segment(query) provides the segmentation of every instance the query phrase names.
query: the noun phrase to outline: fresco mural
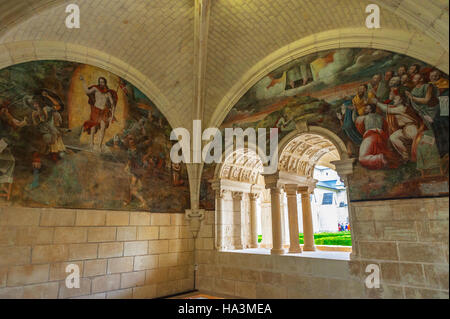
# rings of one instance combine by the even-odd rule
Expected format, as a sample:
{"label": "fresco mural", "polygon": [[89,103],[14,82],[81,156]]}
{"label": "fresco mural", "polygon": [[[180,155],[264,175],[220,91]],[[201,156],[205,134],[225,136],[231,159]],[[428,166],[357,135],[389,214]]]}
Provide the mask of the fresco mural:
{"label": "fresco mural", "polygon": [[154,212],[184,212],[189,203],[189,193],[186,166],[171,163],[169,155],[172,145],[169,137],[172,128],[153,103],[141,91],[121,78],[101,69],[85,64],[57,61],[36,61],[12,66],[0,71],[0,193],[5,197],[0,199],[23,206],[124,210],[148,210]]}
{"label": "fresco mural", "polygon": [[199,195],[200,203],[199,201],[200,208],[208,210],[215,210],[215,192],[212,187],[211,181],[214,180],[214,175],[216,166],[213,162],[212,164],[204,164],[202,172],[202,177],[200,185],[200,197]]}
{"label": "fresco mural", "polygon": [[246,93],[224,120],[222,128],[229,127],[278,128],[280,139],[295,129],[298,122],[305,121],[310,125],[322,126],[334,132],[346,143],[349,156],[358,159],[350,184],[350,200],[363,200],[448,195],[448,148],[449,143],[448,114],[448,76],[419,61],[403,55],[375,49],[338,49],[313,54],[293,61],[268,74]]}

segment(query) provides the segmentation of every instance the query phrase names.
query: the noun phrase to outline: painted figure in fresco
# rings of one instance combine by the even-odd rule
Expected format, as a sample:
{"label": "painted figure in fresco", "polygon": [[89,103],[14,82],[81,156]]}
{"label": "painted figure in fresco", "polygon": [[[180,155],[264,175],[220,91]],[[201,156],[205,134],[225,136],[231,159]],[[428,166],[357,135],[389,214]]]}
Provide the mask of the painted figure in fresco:
{"label": "painted figure in fresco", "polygon": [[439,95],[442,96],[449,96],[449,80],[442,77],[441,72],[435,69],[430,72],[430,83],[434,85],[439,91]]}
{"label": "painted figure in fresco", "polygon": [[32,100],[33,110],[31,117],[33,126],[37,128],[41,136],[43,144],[40,145],[39,149],[39,153],[44,154],[50,154],[51,158],[56,162],[60,159],[60,153],[67,151],[62,140],[62,134],[58,127],[62,124],[62,120],[60,115],[53,106],[44,105],[44,99],[39,96],[35,96]]}
{"label": "painted figure in fresco", "polygon": [[386,114],[386,120],[388,125],[389,139],[395,149],[406,163],[410,159],[415,162],[416,160],[416,147],[417,143],[416,141],[418,134],[424,127],[421,120],[410,107],[406,106],[401,95],[396,95],[393,99],[393,103],[388,105],[380,102],[377,103],[378,108]]}
{"label": "painted figure in fresco", "polygon": [[[0,192],[4,192],[6,195],[1,194],[2,196],[6,196],[8,201],[10,197],[15,165],[15,159],[11,152],[10,148],[8,147],[8,143],[2,138],[0,138]],[[10,186],[6,186],[7,183]]]}
{"label": "painted figure in fresco", "polygon": [[406,74],[404,74],[400,76],[401,82],[401,87],[407,88],[405,89],[407,90],[411,90],[410,85],[409,76]]}
{"label": "painted figure in fresco", "polygon": [[390,82],[394,75],[393,71],[386,71],[384,77],[384,79],[379,83],[376,94],[377,98],[381,101],[385,101],[389,99],[390,91]]}
{"label": "painted figure in fresco", "polygon": [[405,65],[400,65],[402,66],[398,67],[397,74],[397,76],[401,78],[403,75],[407,75],[407,66]]}
{"label": "painted figure in fresco", "polygon": [[[32,154],[33,181],[26,187],[30,190],[34,189],[40,186],[39,182],[40,172],[42,167],[41,160],[41,155],[49,155],[54,162],[58,162],[63,154],[67,150],[62,139],[62,132],[60,129],[62,122],[61,116],[57,110],[61,110],[61,105],[44,90],[41,94],[30,98],[25,96],[24,103],[32,106],[33,110],[31,116],[32,126],[38,131],[40,138],[34,140],[33,143],[36,150]],[[46,105],[49,100],[52,105]]]}
{"label": "painted figure in fresco", "polygon": [[358,116],[363,116],[365,113],[366,108],[368,99],[367,95],[368,93],[368,86],[365,84],[363,84],[358,87],[358,91],[354,98],[353,98],[352,102]]}
{"label": "painted figure in fresco", "polygon": [[378,89],[381,83],[381,74],[375,74],[369,82],[368,84],[367,82],[367,96],[369,99],[376,98],[377,96]]}
{"label": "painted figure in fresco", "polygon": [[[341,123],[343,130],[350,139],[355,145],[360,145],[362,142],[362,137],[355,125],[355,120],[357,115],[354,106],[350,100],[346,100],[341,107],[341,112],[337,112],[337,116]],[[347,144],[347,150],[349,147]]]}
{"label": "painted figure in fresco", "polygon": [[365,167],[369,169],[395,168],[397,165],[395,159],[395,155],[388,147],[388,135],[386,131],[386,122],[382,116],[376,112],[377,105],[371,103],[366,106],[365,115],[358,117],[356,121],[356,126],[363,136],[363,140],[360,147],[359,162]]}
{"label": "painted figure in fresco", "polygon": [[[26,117],[21,121],[15,118],[11,113],[9,108],[11,104],[7,101],[5,101],[0,104],[0,187],[0,191],[4,191],[8,200],[10,199],[12,184],[14,180],[14,172],[16,159],[12,153],[11,148],[8,144],[9,133],[14,132],[28,124]],[[9,183],[9,187],[5,185]]]}
{"label": "painted figure in fresco", "polygon": [[281,129],[279,130],[282,132],[289,132],[295,129],[296,125],[294,120],[291,114],[288,114],[288,118],[287,121],[284,115],[283,117],[283,115],[279,117],[275,124],[275,128]]}
{"label": "painted figure in fresco", "polygon": [[108,128],[114,119],[114,113],[118,98],[116,92],[108,88],[106,79],[101,76],[98,80],[98,84],[88,87],[82,75],[79,79],[82,81],[84,89],[89,98],[89,103],[91,110],[90,119],[84,123],[83,127],[85,132],[87,132],[90,136],[90,148],[94,150],[94,137],[98,130],[100,130],[100,139],[98,147],[101,152],[102,149],[103,141],[106,129]]}
{"label": "painted figure in fresco", "polygon": [[[428,129],[433,130],[433,125],[434,119],[439,112],[439,101],[437,98],[439,94],[437,88],[430,84],[425,82],[424,76],[421,74],[416,74],[413,79],[414,87],[410,92],[408,91],[405,93],[410,100],[413,107],[423,119]],[[436,130],[434,133],[438,133]]]}
{"label": "painted figure in fresco", "polygon": [[444,134],[449,131],[449,80],[442,77],[440,71],[435,69],[430,72],[430,85],[432,85],[437,89],[434,93],[438,94],[439,106],[439,110],[433,120],[433,124],[436,130],[440,132],[440,138],[437,139],[439,152],[441,157],[448,156],[449,151],[449,147],[448,134]]}
{"label": "painted figure in fresco", "polygon": [[438,93],[436,88],[432,84],[426,83],[423,75],[418,73],[413,77],[414,89],[410,92],[406,92],[412,106],[423,120],[426,127],[420,136],[417,148],[417,168],[422,171],[422,174],[425,175],[427,171],[440,168],[440,151],[444,152],[446,150],[439,150],[439,146],[445,146],[445,139],[449,138],[440,132],[441,127],[439,122],[435,123],[435,119],[439,116],[439,101],[437,98]]}
{"label": "painted figure in fresco", "polygon": [[288,88],[292,89],[297,87],[306,85],[308,83],[313,80],[310,64],[306,63],[302,63],[300,64],[295,66],[288,71],[287,72],[287,83],[290,87]]}
{"label": "painted figure in fresco", "polygon": [[381,84],[381,81],[382,79],[380,74],[375,74],[372,78],[372,80],[368,83],[367,87],[368,91],[368,99],[377,98],[378,90]]}
{"label": "painted figure in fresco", "polygon": [[143,167],[142,155],[137,148],[133,137],[128,138],[128,159],[125,171],[130,174],[130,188],[129,197],[124,203],[126,206],[129,205],[133,197],[139,200],[140,203],[139,208],[147,209],[147,204],[143,197],[141,193],[143,188],[141,180],[146,170]]}
{"label": "painted figure in fresco", "polygon": [[0,118],[1,130],[0,134],[5,134],[6,135],[7,130],[10,128],[14,130],[23,127],[27,125],[27,119],[25,118],[21,121],[16,119],[11,113],[9,108],[10,104],[8,101],[4,101],[4,102],[0,104]]}
{"label": "painted figure in fresco", "polygon": [[173,186],[179,186],[184,185],[184,181],[181,178],[181,168],[182,168],[180,163],[173,163],[173,161],[171,165],[172,171],[172,178]]}
{"label": "painted figure in fresco", "polygon": [[42,168],[41,158],[38,152],[33,152],[32,157],[32,162],[33,178],[31,184],[28,185],[28,189],[31,190],[36,188],[40,186],[39,182],[40,176],[40,172]]}
{"label": "painted figure in fresco", "polygon": [[414,76],[420,72],[421,68],[419,64],[412,64],[408,69],[407,73],[410,78],[410,80],[413,80]]}
{"label": "painted figure in fresco", "polygon": [[397,76],[393,76],[389,83],[390,94],[389,92],[389,101],[385,101],[383,102],[387,103],[394,100],[395,96],[399,95],[404,98],[405,97],[406,97],[405,93],[408,89],[408,88],[402,85],[401,78]]}
{"label": "painted figure in fresco", "polygon": [[408,69],[407,73],[408,77],[408,81],[406,84],[406,85],[410,90],[414,89],[415,85],[414,80],[415,75],[420,73],[421,68],[419,64],[412,64]]}

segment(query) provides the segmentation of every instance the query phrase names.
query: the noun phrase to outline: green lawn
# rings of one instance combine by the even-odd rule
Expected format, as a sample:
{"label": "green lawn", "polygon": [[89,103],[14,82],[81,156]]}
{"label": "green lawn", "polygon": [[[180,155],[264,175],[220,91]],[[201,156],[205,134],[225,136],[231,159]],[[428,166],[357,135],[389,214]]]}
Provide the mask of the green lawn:
{"label": "green lawn", "polygon": [[[350,231],[344,231],[346,232],[326,233],[320,233],[314,234],[315,244],[318,245],[332,245],[347,246],[351,246],[351,235]],[[304,244],[303,238],[303,234],[301,233],[300,232],[299,237],[300,244]],[[261,242],[263,236],[259,235],[258,238],[258,242]]]}

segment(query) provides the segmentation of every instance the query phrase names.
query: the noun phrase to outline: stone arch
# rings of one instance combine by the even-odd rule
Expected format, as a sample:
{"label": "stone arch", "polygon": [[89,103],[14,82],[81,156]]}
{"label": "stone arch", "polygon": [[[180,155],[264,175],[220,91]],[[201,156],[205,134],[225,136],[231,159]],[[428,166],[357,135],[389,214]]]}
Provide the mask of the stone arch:
{"label": "stone arch", "polygon": [[[216,226],[216,247],[220,250],[254,248],[258,247],[257,240],[257,198],[264,196],[264,180],[262,176],[263,169],[263,165],[262,161],[257,153],[257,149],[251,148],[247,145],[241,148],[222,153],[222,163],[216,165],[214,175],[212,186],[215,191],[215,198],[216,204],[215,211],[217,223]],[[227,229],[231,230],[238,235],[232,235]]]}
{"label": "stone arch", "polygon": [[[239,149],[235,150],[230,148],[225,150],[222,154],[221,162],[216,165],[214,173],[214,179],[218,180],[222,178],[222,173],[226,166],[233,166],[243,160],[244,152],[248,158],[244,165],[251,165],[244,169],[248,170],[253,169],[258,172],[258,176],[254,180],[255,185],[258,181],[258,177],[262,173],[263,169],[263,162],[258,154],[262,154],[262,150],[256,145],[250,145],[247,143],[244,149]],[[232,157],[237,154],[235,161],[232,160]],[[241,180],[241,181],[246,182],[253,182],[249,180],[245,181]]]}
{"label": "stone arch", "polygon": [[[125,80],[153,102],[150,107],[160,111],[157,117],[167,119],[163,123],[164,127],[168,129],[167,122],[171,128],[177,125],[167,99],[158,87],[144,74],[126,62],[116,57],[105,52],[69,42],[53,41],[25,41],[23,42],[13,42],[5,44],[0,44],[0,70],[6,69],[21,64],[45,62],[67,62],[67,64],[79,64],[79,66],[89,66],[97,68],[101,72],[108,73]],[[183,198],[180,202],[182,209],[188,208],[189,202]],[[187,177],[183,176],[184,183],[188,182],[191,184],[190,176]],[[127,94],[122,92],[119,96],[122,96],[125,100]],[[105,136],[104,145],[110,137]],[[158,137],[158,143],[165,138]],[[92,208],[108,209],[101,206]],[[164,130],[160,130],[162,135],[166,134]],[[115,86],[110,88],[116,90]],[[118,86],[117,91],[121,91]]]}
{"label": "stone arch", "polygon": [[[316,162],[320,160],[321,157],[328,153],[334,153],[335,160],[348,160],[347,148],[341,138],[331,131],[325,128],[318,126],[310,126],[304,125],[303,128],[298,128],[286,136],[280,141],[278,146],[279,164],[278,168],[282,171],[286,171],[294,173],[302,173],[298,171],[298,167],[294,168],[295,171],[291,171],[289,167],[284,167],[284,160],[287,159],[292,164],[292,153],[287,149],[290,147],[295,147],[294,143],[304,136],[315,139],[319,147],[315,147],[315,151],[311,153],[311,157],[318,157]],[[325,149],[321,149],[320,146],[325,146]],[[305,150],[306,153],[306,148],[311,148],[306,145]]]}
{"label": "stone arch", "polygon": [[[216,164],[213,185],[216,203],[215,213],[218,221],[216,232],[219,239],[216,243],[218,249],[242,249],[255,247],[255,226],[251,220],[257,218],[261,224],[264,240],[259,247],[266,248],[271,248],[275,228],[266,217],[271,215],[273,200],[270,195],[273,188],[273,181],[275,177],[278,190],[283,188],[282,196],[294,196],[298,192],[304,196],[313,192],[317,181],[313,177],[313,169],[325,154],[332,153],[332,157],[327,159],[332,165],[354,160],[348,158],[346,147],[343,141],[334,133],[325,128],[307,125],[292,132],[282,139],[279,145],[278,173],[271,175],[262,175],[263,171],[262,161],[255,152],[248,147],[236,150],[227,156],[222,155],[222,164]],[[286,169],[282,162],[285,155],[294,158],[298,149],[306,152],[300,154],[296,159],[303,159],[308,165],[302,168],[301,164],[297,163],[294,169]],[[285,206],[280,221],[282,230],[282,246],[286,248],[293,245],[288,243],[287,229],[291,227],[286,218],[286,209],[292,209]],[[232,212],[239,215],[239,220],[247,220],[250,215],[251,230],[247,229],[249,225],[240,222],[228,224]],[[225,227],[230,227],[241,235],[237,245],[225,231]],[[313,229],[312,220],[310,227],[308,219],[303,219],[303,229]],[[249,208],[241,205],[246,200],[250,202]],[[259,205],[260,215],[256,214],[256,205]],[[256,203],[254,196],[261,198],[261,202]],[[349,180],[342,176],[346,185]],[[352,225],[352,220],[349,214],[349,224]],[[306,250],[315,250],[315,247],[310,247]],[[314,246],[314,240],[310,239],[312,246]],[[324,245],[320,250],[327,250]],[[301,208],[306,210],[307,206]]]}
{"label": "stone arch", "polygon": [[168,100],[158,88],[150,79],[138,70],[133,67],[122,60],[104,52],[77,44],[54,41],[25,41],[21,42],[14,42],[0,45],[0,69],[22,63],[43,60],[58,60],[88,64],[108,71],[127,80],[153,101],[161,113],[165,116],[171,127],[177,127],[179,123],[175,116],[170,111],[170,104]]}
{"label": "stone arch", "polygon": [[[353,227],[353,217],[351,213],[350,200],[348,191],[349,181],[347,175],[352,174],[354,158],[349,158],[346,146],[342,139],[333,132],[323,127],[317,126],[309,126],[303,121],[296,129],[280,140],[278,149],[279,157],[278,173],[275,177],[277,187],[282,184],[292,207],[287,207],[291,216],[296,216],[297,204],[291,203],[298,201],[297,194],[301,193],[302,204],[304,242],[303,251],[315,251],[314,230],[312,212],[309,197],[314,191],[318,182],[314,177],[314,169],[316,165],[327,166],[336,171],[347,188],[348,221],[349,227]],[[295,239],[291,237],[289,252],[298,252],[300,248],[296,247]],[[298,229],[298,223],[295,217],[293,217],[294,225],[289,224],[290,231]],[[274,247],[285,247],[285,237],[281,243],[279,238],[277,243],[273,242]],[[273,239],[276,233],[281,231],[272,225]],[[270,175],[269,184],[272,179],[271,191],[275,190],[273,182],[274,178]],[[325,245],[320,250],[328,250]],[[280,209],[271,212],[280,218],[275,212]],[[354,246],[354,239],[352,235],[352,246]],[[278,254],[276,248],[272,253]],[[345,251],[351,251],[346,248],[341,248]],[[298,238],[294,233],[293,237]]]}

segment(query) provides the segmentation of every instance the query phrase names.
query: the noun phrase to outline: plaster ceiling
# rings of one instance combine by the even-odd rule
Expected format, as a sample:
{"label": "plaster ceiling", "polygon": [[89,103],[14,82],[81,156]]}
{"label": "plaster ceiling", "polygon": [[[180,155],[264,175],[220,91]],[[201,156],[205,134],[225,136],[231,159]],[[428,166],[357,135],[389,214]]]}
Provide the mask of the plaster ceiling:
{"label": "plaster ceiling", "polygon": [[[156,91],[154,100],[166,102],[159,106],[172,125],[189,125],[196,113],[195,94],[203,94],[194,88],[194,61],[196,57],[194,48],[195,0],[103,0],[77,1],[81,11],[81,29],[67,29],[64,24],[67,14],[64,7],[75,1],[55,0],[1,0],[0,5],[0,54],[2,49],[12,56],[11,63],[18,61],[11,52],[18,44],[31,42],[34,47],[41,42],[71,44],[94,50],[100,61],[103,55],[119,60],[130,70],[137,70],[141,73],[134,78],[143,79],[144,92]],[[237,99],[246,92],[232,92],[235,85],[245,87],[246,80],[250,84],[269,71],[270,65],[261,62],[279,49],[290,47],[295,41],[327,32],[332,38],[335,31],[362,27],[366,18],[365,8],[369,3],[377,2],[382,8],[381,22],[383,30],[394,30],[410,36],[409,42],[419,41],[423,47],[413,52],[423,53],[425,59],[439,63],[439,57],[427,56],[430,43],[435,46],[436,56],[444,49],[444,59],[448,59],[448,0],[408,0],[380,0],[376,1],[341,0],[211,0],[208,24],[209,29],[199,43],[206,48],[207,58],[204,73],[204,99],[198,99],[204,103],[202,114],[204,122],[218,126],[232,104],[226,106],[222,103],[232,96]],[[258,68],[261,72],[253,76],[247,75]]]}

